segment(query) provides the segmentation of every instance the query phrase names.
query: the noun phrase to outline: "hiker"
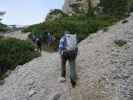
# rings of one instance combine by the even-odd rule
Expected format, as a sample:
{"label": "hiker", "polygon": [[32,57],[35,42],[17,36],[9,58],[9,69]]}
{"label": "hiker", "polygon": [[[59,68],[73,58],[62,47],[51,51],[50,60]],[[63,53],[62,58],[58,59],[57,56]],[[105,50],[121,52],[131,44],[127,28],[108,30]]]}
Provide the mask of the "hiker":
{"label": "hiker", "polygon": [[34,36],[33,34],[32,39],[33,44],[35,44],[36,40],[35,34]]}
{"label": "hiker", "polygon": [[59,47],[59,53],[61,56],[61,76],[65,81],[66,73],[66,64],[67,60],[69,61],[70,69],[70,77],[73,88],[74,87],[76,86],[76,81],[77,77],[76,74],[76,70],[75,66],[76,68],[75,62],[77,55],[78,50],[77,43],[77,38],[76,34],[70,34],[67,30],[60,40]]}
{"label": "hiker", "polygon": [[37,50],[41,52],[42,44],[41,39],[37,37],[36,40]]}
{"label": "hiker", "polygon": [[52,33],[48,33],[48,48],[50,46],[53,41],[53,38],[51,34]]}

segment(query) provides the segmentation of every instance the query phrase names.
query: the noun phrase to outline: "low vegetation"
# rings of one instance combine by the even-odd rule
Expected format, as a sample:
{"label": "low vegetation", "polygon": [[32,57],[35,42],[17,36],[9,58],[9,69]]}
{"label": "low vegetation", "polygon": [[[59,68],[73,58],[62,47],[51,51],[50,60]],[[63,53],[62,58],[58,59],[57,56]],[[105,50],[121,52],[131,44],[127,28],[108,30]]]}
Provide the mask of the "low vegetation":
{"label": "low vegetation", "polygon": [[121,47],[125,45],[126,43],[127,45],[127,41],[123,40],[115,40],[114,42],[117,46]]}
{"label": "low vegetation", "polygon": [[47,15],[45,20],[47,21],[51,21],[63,18],[63,17],[68,16],[60,10],[58,9],[52,9],[54,10],[50,10],[50,11]]}
{"label": "low vegetation", "polygon": [[1,17],[2,16],[6,15],[5,14],[5,12],[1,12],[0,10],[0,32],[4,32],[8,31],[8,26],[2,23],[1,20],[2,20]]}
{"label": "low vegetation", "polygon": [[7,26],[7,25],[0,23],[0,32],[5,32],[9,30]]}
{"label": "low vegetation", "polygon": [[100,2],[99,6],[102,7],[103,13],[104,14],[110,15],[111,16],[115,16],[121,18],[122,18],[128,15],[132,8],[131,2],[133,1],[133,0],[100,0]]}
{"label": "low vegetation", "polygon": [[2,37],[4,36],[0,36],[0,39],[4,38]]}
{"label": "low vegetation", "polygon": [[31,37],[34,33],[35,36],[40,37],[41,37],[44,42],[47,42],[47,33],[50,32],[51,32],[56,39],[57,41],[55,42],[57,42],[55,47],[57,47],[57,45],[61,36],[62,36],[62,33],[66,30],[70,31],[72,33],[76,33],[78,36],[78,40],[80,41],[82,40],[91,34],[96,32],[98,30],[102,29],[106,32],[108,30],[108,26],[112,25],[113,24],[119,20],[124,18],[127,17],[132,10],[133,0],[100,0],[100,4],[95,8],[92,8],[91,5],[91,1],[89,0],[88,3],[88,12],[86,13],[83,11],[77,11],[79,6],[75,5],[72,6],[72,8],[75,13],[70,16],[69,16],[65,14],[60,10],[56,9],[51,11],[46,18],[46,21],[35,25],[33,25],[23,30],[25,32],[32,32]]}
{"label": "low vegetation", "polygon": [[41,39],[46,42],[47,40],[47,32],[51,32],[56,39],[58,41],[56,41],[57,43],[55,44],[58,44],[59,40],[62,35],[62,33],[66,30],[70,31],[72,33],[76,33],[80,42],[82,40],[91,34],[95,32],[100,29],[107,27],[111,25],[118,20],[117,18],[108,16],[95,16],[91,17],[90,15],[90,17],[83,15],[79,15],[81,16],[69,16],[69,17],[67,16],[57,20],[44,22],[39,24],[33,25],[23,30],[25,32],[30,32],[36,36],[39,37],[43,38]]}
{"label": "low vegetation", "polygon": [[33,47],[32,43],[28,42],[29,41],[20,40],[12,38],[4,38],[0,39],[0,79],[2,79],[3,78],[5,73],[9,70],[11,70],[15,69],[17,65],[21,65],[33,59],[34,58],[39,56],[40,55],[39,53],[35,51],[34,46]]}

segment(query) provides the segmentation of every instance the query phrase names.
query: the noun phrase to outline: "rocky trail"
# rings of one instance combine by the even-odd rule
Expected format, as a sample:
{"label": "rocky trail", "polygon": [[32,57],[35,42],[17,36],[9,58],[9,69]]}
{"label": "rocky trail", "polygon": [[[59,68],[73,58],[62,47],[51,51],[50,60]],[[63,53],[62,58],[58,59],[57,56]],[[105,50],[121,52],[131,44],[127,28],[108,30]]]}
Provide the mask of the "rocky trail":
{"label": "rocky trail", "polygon": [[[127,18],[128,22],[123,24],[122,25],[122,21],[117,23],[114,25],[108,28],[109,29],[105,32],[101,30],[94,34],[93,34],[84,40],[79,44],[79,52],[77,60],[77,68],[78,82],[76,88],[72,88],[69,77],[69,66],[67,66],[67,77],[66,82],[62,83],[59,82],[60,74],[60,58],[58,53],[52,53],[42,52],[42,56],[35,59],[21,66],[19,66],[13,71],[11,73],[5,80],[4,84],[0,86],[0,100],[133,100],[133,16],[129,16],[131,17]],[[115,44],[116,40],[126,41],[125,45],[120,47]]]}

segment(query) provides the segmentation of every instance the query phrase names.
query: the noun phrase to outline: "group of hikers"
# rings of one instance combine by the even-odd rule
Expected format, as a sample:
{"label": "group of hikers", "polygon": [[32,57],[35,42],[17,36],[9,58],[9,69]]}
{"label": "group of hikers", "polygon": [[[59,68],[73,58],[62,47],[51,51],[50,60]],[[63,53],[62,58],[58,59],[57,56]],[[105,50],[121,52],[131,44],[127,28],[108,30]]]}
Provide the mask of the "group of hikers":
{"label": "group of hikers", "polygon": [[[41,52],[42,48],[42,41],[41,37],[37,37],[34,35],[33,34],[32,39],[33,45],[34,43],[36,47],[39,52]],[[53,35],[50,33],[48,33],[47,40],[47,47],[51,46],[50,45],[51,43],[52,45],[52,43],[55,39]]]}
{"label": "group of hikers", "polygon": [[41,38],[33,36],[32,39],[33,44],[35,44],[37,48],[37,50],[41,52],[42,47],[42,43]]}
{"label": "group of hikers", "polygon": [[[78,52],[77,39],[77,38],[76,34],[72,34],[68,31],[65,31],[62,35],[62,36],[59,43],[59,52],[61,60],[61,77],[60,82],[64,82],[66,79],[66,62],[69,61],[70,71],[70,78],[72,86],[75,87],[76,85],[77,76],[76,73],[76,63],[75,63]],[[33,36],[32,40],[34,44],[35,43],[37,45],[37,49],[41,52],[42,44],[41,38],[40,38]],[[48,33],[48,40],[47,38],[48,44],[48,48],[50,45],[53,41],[53,36],[50,34],[52,33]]]}

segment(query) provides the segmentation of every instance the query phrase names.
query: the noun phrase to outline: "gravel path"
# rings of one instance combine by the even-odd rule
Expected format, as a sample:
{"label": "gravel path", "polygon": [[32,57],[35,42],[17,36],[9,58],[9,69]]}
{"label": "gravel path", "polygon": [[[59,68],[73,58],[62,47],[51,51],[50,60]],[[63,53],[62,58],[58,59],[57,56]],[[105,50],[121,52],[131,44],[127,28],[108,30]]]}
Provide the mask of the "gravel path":
{"label": "gravel path", "polygon": [[[42,52],[42,56],[38,58],[37,58],[30,62],[22,66],[18,66],[16,70],[12,72],[10,76],[6,79],[5,78],[5,83],[4,85],[0,87],[0,100],[59,100],[57,99],[52,99],[55,98],[60,97],[60,100],[71,100],[71,98],[72,98],[70,93],[73,92],[71,89],[72,88],[69,82],[64,83],[60,83],[59,81],[60,71],[60,63],[58,54],[56,53],[51,54]],[[74,100],[78,100],[80,99],[76,99]],[[67,81],[69,81],[68,78]]]}
{"label": "gravel path", "polygon": [[[123,24],[120,22],[113,26],[108,28],[108,32],[98,31],[97,33],[90,36],[79,44],[79,54],[77,59],[77,63],[78,85],[74,90],[71,86],[69,78],[69,74],[67,71],[67,79],[65,83],[59,83],[60,73],[60,59],[58,53],[52,53],[42,52],[42,56],[31,61],[22,66],[18,66],[17,69],[12,72],[10,76],[5,79],[5,84],[0,87],[0,100],[133,100],[133,18],[132,16],[126,19],[130,22]],[[119,47],[113,42],[116,40],[122,40],[127,42],[123,47]],[[69,70],[69,67],[66,68]]]}

